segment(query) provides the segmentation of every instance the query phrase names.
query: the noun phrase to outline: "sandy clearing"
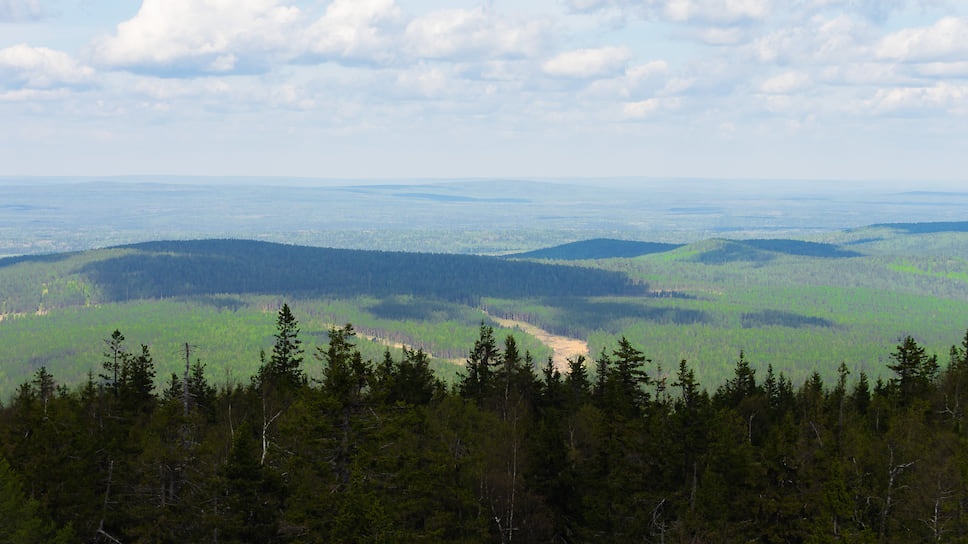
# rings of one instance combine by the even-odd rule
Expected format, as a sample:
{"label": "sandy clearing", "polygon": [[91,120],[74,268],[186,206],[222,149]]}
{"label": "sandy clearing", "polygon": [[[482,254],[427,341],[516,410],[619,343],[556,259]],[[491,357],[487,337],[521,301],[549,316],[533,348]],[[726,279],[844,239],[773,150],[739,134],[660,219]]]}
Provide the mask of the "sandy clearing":
{"label": "sandy clearing", "polygon": [[[587,357],[589,352],[587,342],[577,339],[553,334],[529,323],[521,321],[501,318],[486,314],[493,320],[501,326],[510,329],[518,329],[537,338],[542,343],[552,349],[553,353],[552,359],[555,368],[564,374],[568,372],[568,359],[573,359],[579,355],[583,355]],[[368,340],[377,342],[389,347],[400,349],[405,348],[404,344],[381,337],[356,331],[357,336]],[[463,365],[467,362],[463,359],[445,359],[427,354],[438,359],[446,360],[455,364]],[[546,361],[534,361],[540,370]]]}
{"label": "sandy clearing", "polygon": [[[488,314],[490,318],[502,326],[508,328],[516,328],[535,337],[553,350],[553,363],[556,369],[564,374],[568,372],[568,359],[573,359],[579,355],[583,355],[587,357],[589,352],[587,342],[579,339],[556,335],[525,322],[500,318]],[[539,368],[544,365],[544,361],[535,361]]]}

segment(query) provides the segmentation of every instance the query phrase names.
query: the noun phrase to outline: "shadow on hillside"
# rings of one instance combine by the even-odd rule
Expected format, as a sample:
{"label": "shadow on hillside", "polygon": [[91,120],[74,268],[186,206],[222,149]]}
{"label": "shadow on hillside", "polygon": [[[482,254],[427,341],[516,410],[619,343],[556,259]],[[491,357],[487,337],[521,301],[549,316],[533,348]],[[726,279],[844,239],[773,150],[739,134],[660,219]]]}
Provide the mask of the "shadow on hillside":
{"label": "shadow on hillside", "polygon": [[749,240],[727,240],[718,248],[698,254],[690,260],[706,264],[723,264],[734,262],[766,263],[774,259],[780,254],[785,255],[819,258],[847,258],[864,256],[860,253],[855,251],[841,249],[838,245],[785,239],[753,239]]}
{"label": "shadow on hillside", "polygon": [[968,222],[933,222],[929,223],[893,223],[872,225],[872,227],[885,227],[897,230],[902,231],[906,234],[930,234],[946,232],[968,232]]}
{"label": "shadow on hillside", "polygon": [[754,328],[776,326],[792,328],[819,327],[831,328],[835,326],[834,322],[823,318],[807,316],[790,312],[786,312],[777,310],[762,310],[764,311],[745,313],[742,316],[742,328]]}
{"label": "shadow on hillside", "polygon": [[56,253],[58,254],[35,255],[26,255],[10,257],[0,258],[0,268],[11,266],[21,263],[28,262],[51,263],[63,261],[72,257],[76,254],[74,253]]}

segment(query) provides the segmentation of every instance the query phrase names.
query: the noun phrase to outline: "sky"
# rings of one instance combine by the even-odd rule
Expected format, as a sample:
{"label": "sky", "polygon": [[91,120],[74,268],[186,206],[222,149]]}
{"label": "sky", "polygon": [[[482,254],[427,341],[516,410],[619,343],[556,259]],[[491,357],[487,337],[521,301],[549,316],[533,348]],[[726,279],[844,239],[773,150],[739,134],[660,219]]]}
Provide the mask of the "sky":
{"label": "sky", "polygon": [[961,0],[329,0],[0,0],[0,176],[202,175],[349,178],[611,177],[868,180],[968,182],[968,2]]}

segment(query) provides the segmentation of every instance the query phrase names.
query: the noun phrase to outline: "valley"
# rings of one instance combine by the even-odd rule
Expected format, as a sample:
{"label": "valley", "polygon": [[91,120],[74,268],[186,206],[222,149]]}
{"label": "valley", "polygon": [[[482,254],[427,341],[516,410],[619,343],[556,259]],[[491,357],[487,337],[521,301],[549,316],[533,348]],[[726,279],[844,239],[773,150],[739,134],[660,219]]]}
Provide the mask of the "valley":
{"label": "valley", "polygon": [[154,242],[75,253],[16,257],[0,260],[0,344],[0,395],[7,396],[41,366],[47,366],[68,384],[78,383],[101,363],[102,340],[116,328],[158,352],[159,382],[178,366],[178,346],[186,342],[201,346],[199,354],[223,383],[244,382],[257,369],[259,349],[266,349],[271,339],[271,313],[288,301],[303,323],[310,348],[325,347],[325,333],[333,324],[352,323],[360,333],[361,351],[376,362],[388,347],[397,354],[402,345],[422,349],[433,356],[434,371],[449,381],[455,378],[482,321],[504,334],[513,333],[539,364],[551,355],[560,371],[568,358],[583,353],[591,360],[625,336],[656,362],[658,374],[667,374],[683,359],[693,365],[699,382],[714,387],[728,377],[741,350],[760,373],[770,366],[800,384],[814,372],[832,380],[840,363],[876,378],[886,374],[885,348],[910,333],[942,359],[968,326],[968,263],[961,256],[968,245],[965,223],[871,226],[796,239],[714,238],[684,244],[638,245],[603,238],[553,247],[534,258],[412,253],[319,248],[237,240],[211,240]]}

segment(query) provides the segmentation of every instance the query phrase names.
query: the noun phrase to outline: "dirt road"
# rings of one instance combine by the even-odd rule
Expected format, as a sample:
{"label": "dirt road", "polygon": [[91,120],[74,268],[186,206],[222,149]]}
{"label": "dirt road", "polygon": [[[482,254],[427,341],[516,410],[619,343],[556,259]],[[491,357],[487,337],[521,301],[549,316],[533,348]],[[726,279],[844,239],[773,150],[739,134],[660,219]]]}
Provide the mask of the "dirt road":
{"label": "dirt road", "polygon": [[[587,342],[577,339],[556,335],[525,322],[495,317],[488,314],[494,321],[506,328],[517,328],[536,337],[539,341],[553,349],[553,363],[558,370],[564,374],[568,372],[568,364],[567,359],[573,359],[579,355],[588,356],[588,347]],[[544,365],[544,361],[535,361],[539,368]]]}

